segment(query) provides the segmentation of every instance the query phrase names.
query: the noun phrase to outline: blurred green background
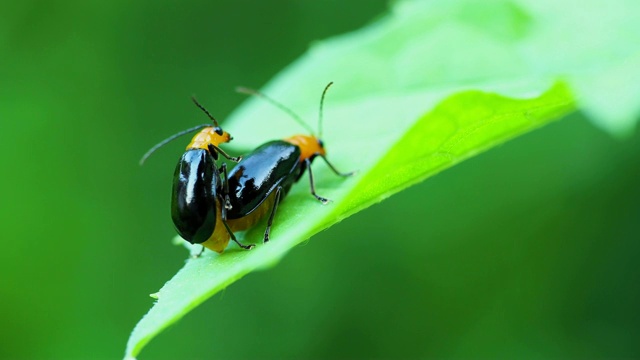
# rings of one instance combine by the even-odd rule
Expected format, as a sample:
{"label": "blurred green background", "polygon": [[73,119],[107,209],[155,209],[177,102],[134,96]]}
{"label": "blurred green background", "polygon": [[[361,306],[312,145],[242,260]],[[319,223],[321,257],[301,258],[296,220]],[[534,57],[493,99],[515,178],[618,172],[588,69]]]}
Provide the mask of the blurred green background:
{"label": "blurred green background", "polygon": [[[578,113],[462,164],[350,218],[298,247],[274,269],[249,275],[209,301],[155,339],[140,356],[147,359],[204,358],[459,357],[582,358],[638,357],[637,340],[640,334],[640,270],[636,263],[640,255],[640,136],[618,141],[595,129]],[[187,252],[170,244],[174,232],[169,216],[170,176],[187,139],[162,149],[142,169],[136,162],[148,148],[163,137],[206,120],[188,99],[194,93],[221,120],[245,99],[232,91],[237,84],[259,87],[304,52],[310,42],[361,27],[386,9],[386,1],[242,1],[154,1],[93,3],[35,1],[5,2],[0,5],[0,151],[3,167],[0,215],[3,245],[0,255],[0,322],[4,331],[0,345],[0,358],[121,358],[131,329],[152,304],[152,294],[182,266]]]}

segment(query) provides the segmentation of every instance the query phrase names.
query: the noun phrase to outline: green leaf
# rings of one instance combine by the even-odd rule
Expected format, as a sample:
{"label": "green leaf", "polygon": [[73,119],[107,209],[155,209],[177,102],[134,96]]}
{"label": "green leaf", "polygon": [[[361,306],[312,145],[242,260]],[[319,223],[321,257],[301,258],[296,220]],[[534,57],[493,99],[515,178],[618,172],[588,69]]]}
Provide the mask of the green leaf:
{"label": "green leaf", "polygon": [[[209,252],[199,259],[191,260],[155,295],[158,301],[132,332],[126,351],[127,358],[137,356],[145,345],[157,334],[211,296],[250,272],[272,266],[293,247],[318,232],[360,210],[459,162],[514,137],[543,125],[579,108],[598,116],[595,122],[616,132],[627,132],[638,113],[638,107],[627,106],[622,110],[598,100],[601,91],[584,85],[599,82],[618,85],[617,95],[624,104],[640,92],[632,80],[621,76],[620,64],[631,64],[637,56],[625,40],[612,40],[604,34],[595,40],[609,56],[591,57],[584,42],[569,36],[575,43],[566,43],[560,35],[564,19],[571,19],[564,25],[571,26],[579,14],[579,5],[565,6],[551,2],[548,9],[533,1],[485,1],[450,1],[432,2],[404,1],[395,4],[390,14],[362,30],[315,44],[308,53],[276,77],[264,91],[309,119],[316,118],[320,91],[329,80],[336,81],[325,102],[324,138],[330,160],[342,171],[359,170],[356,176],[345,179],[336,176],[320,161],[313,166],[318,193],[335,201],[323,207],[309,193],[308,177],[304,176],[293,188],[278,209],[270,243],[261,245],[264,223],[239,236],[242,242],[260,244],[252,251],[241,251],[233,244],[221,255]],[[224,125],[235,136],[235,149],[250,149],[265,141],[303,131],[278,110],[258,99],[249,99]],[[610,8],[619,11],[618,3],[597,8],[597,1],[583,5],[603,16]],[[638,34],[638,26],[622,21],[628,25],[627,35]],[[561,47],[564,55],[544,50],[557,50]],[[607,78],[609,71],[617,75]],[[576,100],[575,93],[584,94]],[[612,43],[600,43],[604,38]]]}
{"label": "green leaf", "polygon": [[[571,97],[564,86],[559,84],[538,98],[519,100],[479,91],[468,91],[452,96],[444,101],[432,111],[420,117],[401,139],[389,144],[373,158],[364,149],[380,143],[375,139],[384,139],[385,127],[367,132],[350,141],[348,133],[344,134],[347,151],[338,154],[350,154],[344,158],[335,157],[342,166],[351,169],[358,164],[362,170],[358,176],[345,180],[335,178],[327,171],[321,171],[321,166],[316,166],[318,192],[337,201],[323,207],[309,194],[307,184],[301,184],[294,187],[279,209],[277,223],[272,232],[273,241],[250,251],[242,251],[233,246],[221,255],[208,252],[201,258],[188,260],[187,264],[153,297],[159,300],[136,327],[131,337],[128,355],[135,356],[153,336],[214,294],[250,272],[272,266],[294,246],[312,235],[354,213],[404,188],[495,145],[560,117],[574,109]],[[242,241],[256,243],[260,242],[265,227],[260,226],[246,234]]]}

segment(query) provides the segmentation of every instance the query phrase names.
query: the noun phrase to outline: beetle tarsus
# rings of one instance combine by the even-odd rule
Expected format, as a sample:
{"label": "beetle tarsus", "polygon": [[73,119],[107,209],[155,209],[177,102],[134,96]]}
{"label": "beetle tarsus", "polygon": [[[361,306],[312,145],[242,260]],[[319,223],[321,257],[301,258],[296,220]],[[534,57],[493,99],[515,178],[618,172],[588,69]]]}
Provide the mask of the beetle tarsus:
{"label": "beetle tarsus", "polygon": [[234,243],[235,241],[237,245],[246,250],[250,250],[254,248],[255,246],[254,244],[246,245],[241,244],[237,239],[233,239]]}
{"label": "beetle tarsus", "polygon": [[322,197],[314,193],[313,192],[314,197],[318,200],[324,205],[328,204],[328,203],[332,202],[332,200]]}
{"label": "beetle tarsus", "polygon": [[191,258],[193,259],[197,259],[201,257],[204,252],[205,248],[206,247],[202,246],[200,251],[196,254],[191,254]]}
{"label": "beetle tarsus", "polygon": [[231,238],[237,245],[243,249],[248,250],[250,250],[254,248],[255,246],[254,244],[244,245],[238,241],[234,234],[231,231],[225,221],[225,225],[231,236]]}

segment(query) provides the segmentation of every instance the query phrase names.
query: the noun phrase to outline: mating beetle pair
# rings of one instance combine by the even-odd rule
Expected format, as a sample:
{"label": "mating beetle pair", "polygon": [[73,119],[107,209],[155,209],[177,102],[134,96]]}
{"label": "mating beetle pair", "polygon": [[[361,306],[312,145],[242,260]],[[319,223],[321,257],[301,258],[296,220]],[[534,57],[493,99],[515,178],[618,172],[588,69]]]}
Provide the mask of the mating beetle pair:
{"label": "mating beetle pair", "polygon": [[[295,182],[308,170],[312,195],[325,205],[328,200],[316,194],[311,164],[316,157],[321,157],[336,175],[347,177],[354,173],[341,173],[326,159],[324,146],[320,138],[313,135],[297,135],[281,140],[270,141],[260,146],[244,157],[231,157],[219,148],[220,144],[231,141],[232,137],[220,128],[214,117],[193,98],[196,105],[208,115],[214,125],[201,125],[176,134],[156,145],[143,156],[141,163],[155,150],[172,140],[191,131],[200,130],[193,138],[178,163],[174,175],[171,211],[175,227],[181,237],[193,244],[200,244],[214,251],[221,252],[225,249],[230,239],[245,249],[251,249],[254,245],[243,245],[236,238],[233,232],[246,230],[258,223],[265,215],[269,214],[263,242],[269,241],[270,229],[279,204]],[[278,102],[255,90],[238,88],[239,92],[261,97],[292,116],[294,120],[312,132],[299,116]],[[227,172],[226,164],[215,165],[219,155],[238,163],[231,171]],[[322,112],[325,94],[333,83],[329,83],[322,92],[319,114],[319,132],[322,122]]]}

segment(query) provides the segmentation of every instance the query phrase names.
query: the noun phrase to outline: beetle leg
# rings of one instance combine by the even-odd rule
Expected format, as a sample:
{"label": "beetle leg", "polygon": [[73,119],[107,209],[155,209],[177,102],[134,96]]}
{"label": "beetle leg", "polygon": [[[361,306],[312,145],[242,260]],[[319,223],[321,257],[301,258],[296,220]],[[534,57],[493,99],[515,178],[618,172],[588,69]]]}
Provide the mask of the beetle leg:
{"label": "beetle leg", "polygon": [[229,234],[231,238],[237,245],[246,250],[250,250],[254,248],[256,246],[252,244],[248,245],[244,245],[239,242],[231,230],[226,222],[227,221],[223,219],[223,223]]}
{"label": "beetle leg", "polygon": [[316,194],[315,189],[313,174],[312,173],[311,162],[309,158],[307,158],[306,160],[305,158],[305,163],[308,170],[310,182],[311,194],[324,204],[326,204],[332,200],[327,199]]}
{"label": "beetle leg", "polygon": [[344,177],[348,177],[353,175],[356,174],[357,171],[352,171],[347,173],[343,173],[337,170],[328,160],[325,156],[321,154],[317,154],[318,156],[322,158],[329,167],[336,175]]}
{"label": "beetle leg", "polygon": [[231,238],[237,245],[246,250],[248,250],[252,249],[256,246],[252,244],[248,245],[244,245],[239,242],[235,236],[235,235],[228,225],[226,219],[227,221],[226,214],[226,208],[223,206],[221,210],[222,222]]}
{"label": "beetle leg", "polygon": [[278,186],[276,190],[275,196],[274,203],[271,213],[268,220],[267,225],[264,236],[264,243],[268,242],[272,223],[278,206],[281,198],[282,186]]}
{"label": "beetle leg", "polygon": [[238,162],[242,159],[242,156],[234,157],[232,157],[229,155],[216,145],[209,143],[208,146],[210,152],[212,153],[216,152],[220,154],[229,160],[237,163]]}
{"label": "beetle leg", "polygon": [[[223,175],[223,192],[222,190],[224,197],[224,210],[228,210],[232,209],[232,205],[230,203],[229,192],[228,177],[227,170],[227,166],[224,162],[220,167],[219,170]],[[225,219],[226,217],[226,211],[224,217]]]}
{"label": "beetle leg", "polygon": [[192,258],[195,259],[199,258],[204,252],[205,248],[204,246],[200,246],[202,247],[199,253],[195,254],[192,255]]}

